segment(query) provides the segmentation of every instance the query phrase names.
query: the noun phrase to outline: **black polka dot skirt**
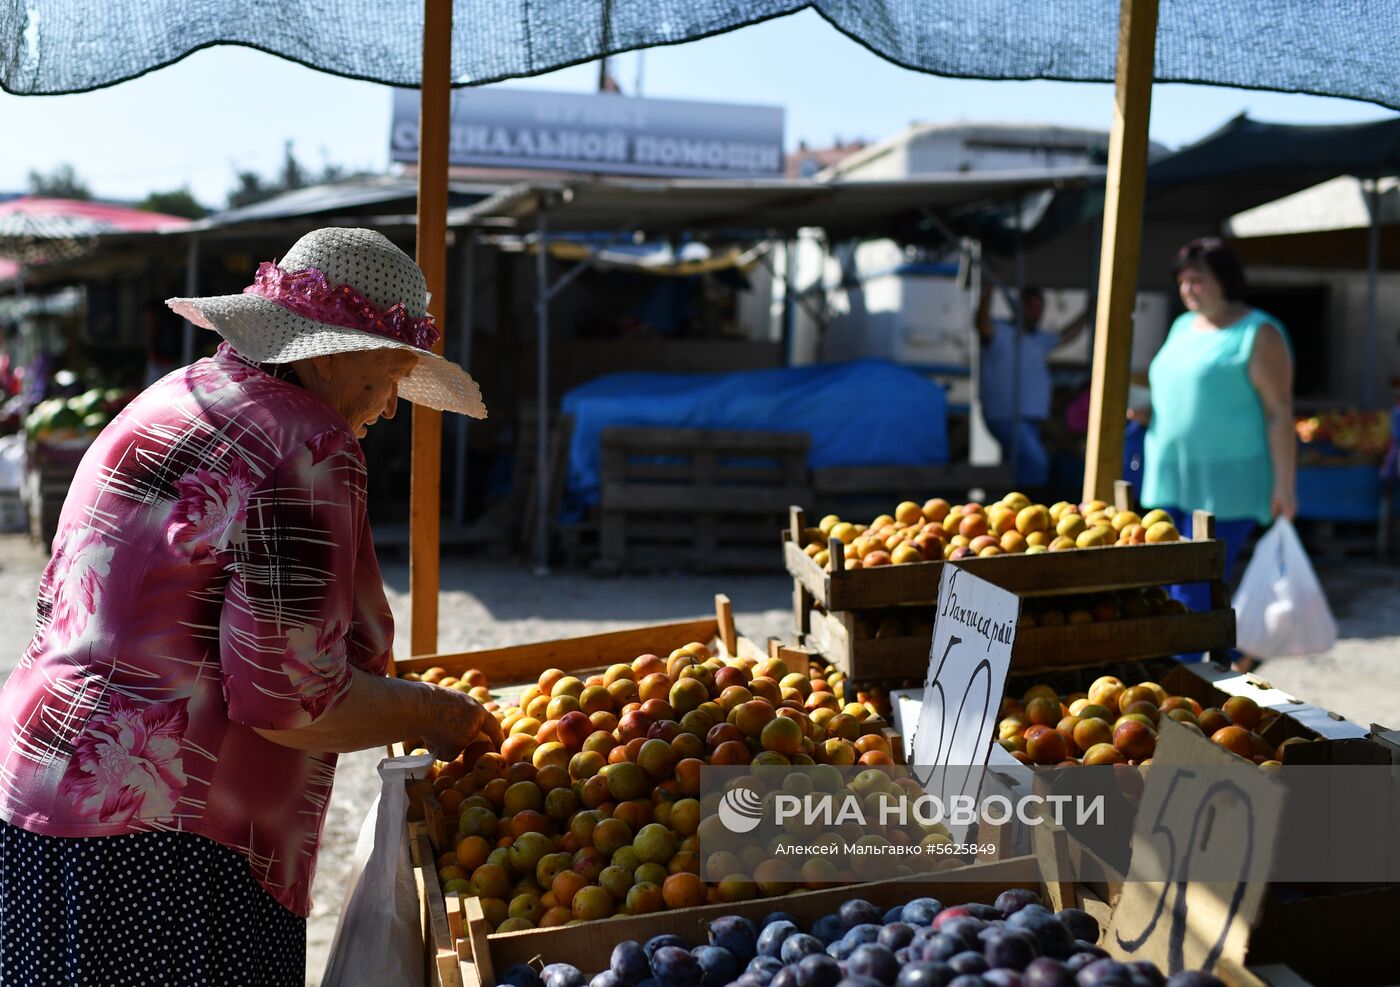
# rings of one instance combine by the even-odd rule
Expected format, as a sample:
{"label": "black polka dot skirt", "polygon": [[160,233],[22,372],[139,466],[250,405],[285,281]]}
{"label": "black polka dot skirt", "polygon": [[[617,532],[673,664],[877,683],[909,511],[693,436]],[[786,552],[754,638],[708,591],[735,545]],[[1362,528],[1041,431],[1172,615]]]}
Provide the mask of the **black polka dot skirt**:
{"label": "black polka dot skirt", "polygon": [[306,922],[279,904],[255,879],[243,857],[209,838],[189,833],[145,833],[112,837],[68,838],[37,835],[0,821],[0,983],[8,987],[59,987],[63,985],[143,985],[231,987],[305,985]]}

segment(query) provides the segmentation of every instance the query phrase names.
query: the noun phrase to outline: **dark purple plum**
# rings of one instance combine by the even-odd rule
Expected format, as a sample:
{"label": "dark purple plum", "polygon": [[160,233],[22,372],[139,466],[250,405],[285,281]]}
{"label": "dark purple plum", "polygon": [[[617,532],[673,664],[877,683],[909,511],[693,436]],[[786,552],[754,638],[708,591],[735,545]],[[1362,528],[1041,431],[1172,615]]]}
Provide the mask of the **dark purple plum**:
{"label": "dark purple plum", "polygon": [[1160,971],[1155,964],[1147,960],[1137,960],[1128,962],[1129,967],[1134,971],[1135,979],[1141,980],[1145,987],[1164,987],[1167,979]]}
{"label": "dark purple plum", "polygon": [[825,954],[826,944],[819,939],[811,935],[799,932],[785,938],[780,949],[780,959],[786,964],[796,964],[804,957],[817,954]]}
{"label": "dark purple plum", "polygon": [[923,957],[925,961],[947,961],[959,953],[966,951],[967,945],[964,941],[957,937],[941,933],[937,933],[929,939],[924,948]]}
{"label": "dark purple plum", "polygon": [[901,920],[903,905],[897,905],[885,911],[882,921],[887,924]]}
{"label": "dark purple plum", "polygon": [[1030,904],[1040,904],[1041,900],[1039,895],[1029,889],[1019,888],[1012,888],[1001,893],[995,900],[995,907],[1003,917],[1009,916]]}
{"label": "dark purple plum", "polygon": [[1075,908],[1067,908],[1055,913],[1055,917],[1065,926],[1073,939],[1082,940],[1093,943],[1098,941],[1100,930],[1099,922],[1086,911]]}
{"label": "dark purple plum", "polygon": [[1076,987],[1074,972],[1065,964],[1049,957],[1041,957],[1032,961],[1022,972],[1022,987]]}
{"label": "dark purple plum", "polygon": [[766,915],[759,924],[760,929],[778,921],[787,921],[795,925],[799,924],[797,918],[789,913],[780,911],[776,911]]}
{"label": "dark purple plum", "polygon": [[1040,950],[1038,942],[1034,936],[1027,932],[1019,931],[1008,931],[987,941],[982,954],[990,967],[1009,969],[1017,971],[1024,970],[1030,962],[1039,956]]}
{"label": "dark purple plum", "polygon": [[894,987],[944,987],[955,974],[945,963],[924,961],[916,961],[902,966]]}
{"label": "dark purple plum", "polygon": [[627,940],[617,944],[612,951],[609,968],[622,984],[633,987],[651,975],[649,956],[640,944],[632,940]]}
{"label": "dark purple plum", "polygon": [[969,974],[980,975],[990,969],[990,965],[980,952],[966,951],[953,956],[948,962],[949,967],[957,974]]}
{"label": "dark purple plum", "polygon": [[1016,971],[1008,969],[993,969],[981,975],[984,982],[991,987],[1023,987],[1022,975]]}
{"label": "dark purple plum", "polygon": [[716,919],[709,924],[708,941],[712,945],[727,949],[741,965],[749,963],[756,956],[757,931],[749,920],[740,916],[728,915]]}
{"label": "dark purple plum", "polygon": [[702,976],[702,970],[695,957],[686,948],[667,945],[656,950],[652,957],[651,963],[654,977],[659,987],[699,987]]}
{"label": "dark purple plum", "polygon": [[1072,972],[1076,973],[1099,959],[1105,958],[1091,952],[1076,952],[1064,961],[1066,968]]}
{"label": "dark purple plum", "polygon": [[897,950],[906,946],[913,941],[915,931],[914,927],[899,920],[886,924],[877,937],[876,941],[892,949]]}
{"label": "dark purple plum", "polygon": [[743,966],[735,956],[727,949],[711,945],[702,945],[692,950],[692,954],[701,970],[701,984],[705,987],[724,987],[739,976]]}
{"label": "dark purple plum", "polygon": [[1183,971],[1171,976],[1166,982],[1166,987],[1224,987],[1223,981],[1209,973],[1202,971]]}
{"label": "dark purple plum", "polygon": [[847,974],[835,987],[884,987],[881,982],[870,977],[857,975]]}
{"label": "dark purple plum", "polygon": [[1035,905],[1028,905],[1011,916],[1007,921],[1007,929],[1027,932],[1034,936],[1038,943],[1042,954],[1056,958],[1066,958],[1073,953],[1073,943],[1069,933],[1063,924],[1051,914]]}
{"label": "dark purple plum", "polygon": [[983,903],[974,903],[964,906],[967,910],[969,915],[987,921],[1005,917],[1003,914],[996,906]]}
{"label": "dark purple plum", "polygon": [[1013,914],[1020,919],[1013,919],[1013,916],[1007,916],[1008,924],[1017,924],[1018,922],[1039,921],[1049,918],[1054,918],[1054,914],[1049,909],[1038,903],[1033,902],[1024,905]]}
{"label": "dark purple plum", "polygon": [[877,943],[868,943],[859,946],[853,951],[847,961],[848,971],[856,975],[870,977],[886,985],[893,985],[899,974],[899,966],[891,950]]}
{"label": "dark purple plum", "polygon": [[577,967],[566,963],[556,963],[545,966],[541,972],[541,979],[545,987],[584,987],[588,980]]}
{"label": "dark purple plum", "polygon": [[811,934],[828,944],[840,940],[846,932],[845,927],[842,923],[839,916],[835,914],[828,914],[820,917],[814,922],[811,928]]}
{"label": "dark purple plum", "polygon": [[606,970],[596,975],[589,983],[589,987],[623,987],[622,983],[618,977],[610,970]]}
{"label": "dark purple plum", "polygon": [[644,952],[649,962],[660,948],[670,946],[689,949],[688,944],[679,936],[672,934],[663,934],[652,937],[644,945]]}
{"label": "dark purple plum", "polygon": [[736,980],[732,982],[731,987],[767,987],[768,981],[755,974],[746,972],[740,975]]}
{"label": "dark purple plum", "polygon": [[795,923],[787,920],[779,920],[764,925],[756,940],[756,947],[759,955],[776,957],[780,956],[782,946],[784,941],[790,936],[798,933],[798,928]]}
{"label": "dark purple plum", "polygon": [[940,933],[961,941],[965,944],[965,948],[970,949],[980,948],[980,932],[987,926],[984,922],[978,919],[970,917],[959,917],[943,923],[939,929]]}
{"label": "dark purple plum", "polygon": [[775,974],[770,983],[769,987],[798,987],[798,981],[797,968],[794,966],[785,966]]}
{"label": "dark purple plum", "polygon": [[844,941],[850,944],[852,948],[866,943],[878,941],[880,935],[883,930],[883,926],[871,923],[863,923],[848,929],[842,937]]}
{"label": "dark purple plum", "polygon": [[906,904],[901,909],[900,921],[916,926],[926,926],[931,925],[934,919],[943,909],[943,904],[936,899],[928,897],[914,899]]}
{"label": "dark purple plum", "polygon": [[842,979],[843,973],[837,960],[823,954],[814,954],[803,957],[796,965],[798,987],[834,987]]}
{"label": "dark purple plum", "polygon": [[863,899],[856,898],[843,902],[839,909],[839,915],[843,923],[848,929],[861,924],[882,924],[884,912],[876,906]]}
{"label": "dark purple plum", "polygon": [[[505,969],[502,973],[497,975],[497,982],[502,985],[510,985],[510,987],[541,987],[542,982],[539,973],[532,967],[526,964],[516,964]],[[647,965],[643,962],[644,974],[650,971],[645,969]]]}
{"label": "dark purple plum", "polygon": [[1110,959],[1098,959],[1079,970],[1076,976],[1077,987],[1092,987],[1103,984],[1121,984],[1127,987],[1131,980],[1131,970],[1126,964]]}
{"label": "dark purple plum", "polygon": [[1096,959],[1103,959],[1110,958],[1109,954],[1106,950],[1094,943],[1081,940],[1076,940],[1072,945],[1072,950],[1075,955],[1087,955]]}
{"label": "dark purple plum", "polygon": [[749,962],[745,972],[761,979],[765,985],[770,981],[777,972],[783,968],[783,963],[778,958],[763,956],[757,956]]}
{"label": "dark purple plum", "polygon": [[986,981],[979,975],[971,974],[964,974],[957,976],[948,982],[947,987],[987,987]]}

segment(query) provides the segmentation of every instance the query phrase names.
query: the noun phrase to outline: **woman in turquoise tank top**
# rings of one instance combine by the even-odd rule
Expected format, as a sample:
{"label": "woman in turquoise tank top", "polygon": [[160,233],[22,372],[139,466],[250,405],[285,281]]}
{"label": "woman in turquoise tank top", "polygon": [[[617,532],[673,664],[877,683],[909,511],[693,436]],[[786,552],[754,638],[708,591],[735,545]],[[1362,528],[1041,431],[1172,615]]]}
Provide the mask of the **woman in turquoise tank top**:
{"label": "woman in turquoise tank top", "polygon": [[[1191,511],[1202,508],[1216,514],[1217,535],[1226,542],[1226,575],[1229,579],[1239,552],[1257,525],[1295,514],[1295,435],[1292,408],[1293,359],[1285,331],[1277,319],[1244,304],[1245,278],[1238,257],[1220,239],[1195,240],[1180,250],[1174,272],[1186,312],[1177,318],[1150,368],[1151,408],[1130,412],[1135,418],[1150,417],[1144,453],[1142,503],[1169,509],[1182,532],[1188,532]],[[1194,609],[1209,609],[1209,595],[1203,585],[1178,588],[1176,595]]]}

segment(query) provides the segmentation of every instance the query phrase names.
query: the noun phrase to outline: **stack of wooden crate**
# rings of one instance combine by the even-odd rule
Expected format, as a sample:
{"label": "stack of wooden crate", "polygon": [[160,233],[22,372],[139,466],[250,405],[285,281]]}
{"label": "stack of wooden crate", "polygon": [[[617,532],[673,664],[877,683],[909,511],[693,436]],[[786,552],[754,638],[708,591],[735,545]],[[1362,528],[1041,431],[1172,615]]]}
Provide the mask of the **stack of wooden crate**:
{"label": "stack of wooden crate", "polygon": [[771,532],[781,525],[788,504],[811,498],[806,463],[810,437],[804,433],[642,428],[609,428],[602,431],[599,542],[601,567],[614,570],[633,568],[680,568],[701,570],[770,568],[773,564]]}
{"label": "stack of wooden crate", "polygon": [[[940,580],[946,565],[955,564],[1022,597],[1035,599],[1111,593],[1181,583],[1208,583],[1211,587],[1211,609],[1204,612],[1169,613],[1054,626],[1023,626],[1018,630],[1013,653],[1014,672],[1089,666],[1107,662],[1190,652],[1221,653],[1235,645],[1235,620],[1224,578],[1224,544],[1214,538],[1214,518],[1197,511],[1190,539],[1173,543],[1081,549],[1033,555],[1000,555],[951,563],[932,561],[847,570],[843,566],[845,544],[835,538],[829,541],[830,572],[821,567],[802,549],[807,520],[802,508],[792,507],[783,537],[784,562],[793,578],[794,632],[807,648],[821,654],[854,682],[923,679],[927,666]],[[909,633],[893,636],[868,632],[894,614]]]}

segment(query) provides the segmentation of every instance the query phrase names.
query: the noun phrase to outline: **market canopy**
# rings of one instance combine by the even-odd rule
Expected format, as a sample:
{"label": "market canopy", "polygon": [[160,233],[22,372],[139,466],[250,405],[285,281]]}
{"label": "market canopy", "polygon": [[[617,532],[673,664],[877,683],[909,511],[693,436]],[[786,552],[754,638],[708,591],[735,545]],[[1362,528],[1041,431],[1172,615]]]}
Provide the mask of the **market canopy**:
{"label": "market canopy", "polygon": [[[390,176],[373,175],[354,177],[285,192],[259,202],[214,214],[190,225],[189,232],[203,232],[256,223],[270,223],[312,217],[345,217],[353,214],[392,215],[411,225],[417,193],[417,182],[414,176]],[[462,206],[479,200],[497,191],[498,185],[457,182],[448,182],[449,206]]]}
{"label": "market canopy", "polygon": [[570,232],[639,230],[658,235],[707,232],[760,236],[789,235],[804,227],[821,227],[834,239],[873,236],[906,240],[925,223],[927,212],[1050,189],[1084,185],[1102,179],[1103,169],[1090,167],[1028,171],[957,173],[903,179],[851,180],[588,179],[530,182],[512,186],[476,204],[449,211],[449,226],[473,226],[512,231],[532,231],[542,210],[548,214],[551,229]]}
{"label": "market canopy", "polygon": [[[450,78],[458,87],[534,75],[614,53],[701,38],[811,7],[838,29],[882,57],[907,68],[951,77],[1112,82],[1118,36],[1117,4],[1109,0],[1057,0],[1050,4],[1016,0],[753,0],[699,0],[660,7],[651,0],[455,0]],[[204,4],[194,17],[186,0],[0,0],[0,87],[17,94],[54,94],[85,91],[121,82],[215,44],[246,45],[347,77],[407,87],[420,85],[424,15],[422,3],[375,0],[285,0],[276,4]],[[1400,108],[1400,1],[1380,0],[1364,5],[1262,0],[1243,6],[1212,0],[1178,0],[1160,7],[1154,73],[1156,79],[1345,97]]]}
{"label": "market canopy", "polygon": [[[1400,117],[1351,125],[1297,125],[1262,122],[1241,114],[1200,140],[1152,161],[1147,168],[1144,216],[1149,227],[1153,221],[1192,222],[1204,231],[1221,229],[1231,216],[1294,194],[1343,175],[1374,176],[1400,173]],[[1030,222],[1022,221],[1027,244],[1043,243],[1071,229],[1100,218],[1104,199],[1103,183],[1056,191],[1052,200],[1038,204]],[[1005,204],[975,205],[958,217],[957,228],[980,238],[997,249],[1009,250],[1014,238],[1014,220]]]}

